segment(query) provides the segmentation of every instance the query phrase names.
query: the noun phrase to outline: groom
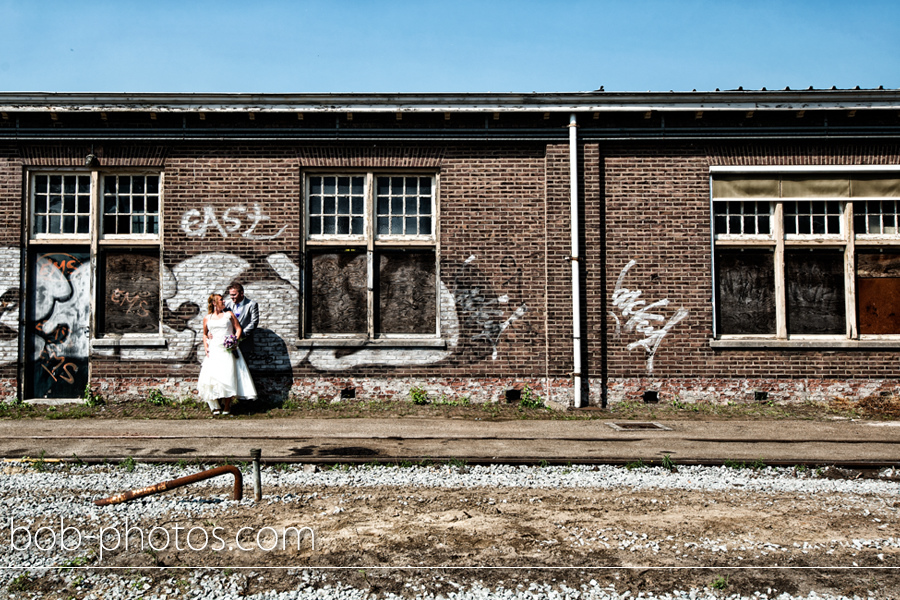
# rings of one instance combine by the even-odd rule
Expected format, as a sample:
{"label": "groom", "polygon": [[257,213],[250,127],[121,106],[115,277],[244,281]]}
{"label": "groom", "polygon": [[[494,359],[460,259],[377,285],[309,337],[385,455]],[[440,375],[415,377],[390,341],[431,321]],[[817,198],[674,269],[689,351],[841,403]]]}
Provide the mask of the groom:
{"label": "groom", "polygon": [[228,287],[229,299],[225,303],[226,310],[231,311],[235,316],[242,329],[241,354],[248,358],[254,349],[254,333],[259,321],[259,308],[257,302],[244,296],[243,286],[239,282],[234,282]]}

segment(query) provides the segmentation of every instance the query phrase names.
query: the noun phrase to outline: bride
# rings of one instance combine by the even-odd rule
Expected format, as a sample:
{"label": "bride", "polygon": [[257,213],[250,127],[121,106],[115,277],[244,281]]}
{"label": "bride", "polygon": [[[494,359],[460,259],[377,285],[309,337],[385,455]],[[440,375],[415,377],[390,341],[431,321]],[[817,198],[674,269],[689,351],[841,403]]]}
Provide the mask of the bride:
{"label": "bride", "polygon": [[[222,414],[229,415],[232,401],[238,396],[254,399],[257,395],[256,390],[247,366],[235,342],[241,338],[242,330],[233,313],[226,311],[222,296],[218,294],[211,294],[208,299],[208,314],[203,321],[203,339],[206,355],[199,375],[198,390],[200,397],[207,402],[214,415]],[[230,349],[226,344],[233,344]]]}

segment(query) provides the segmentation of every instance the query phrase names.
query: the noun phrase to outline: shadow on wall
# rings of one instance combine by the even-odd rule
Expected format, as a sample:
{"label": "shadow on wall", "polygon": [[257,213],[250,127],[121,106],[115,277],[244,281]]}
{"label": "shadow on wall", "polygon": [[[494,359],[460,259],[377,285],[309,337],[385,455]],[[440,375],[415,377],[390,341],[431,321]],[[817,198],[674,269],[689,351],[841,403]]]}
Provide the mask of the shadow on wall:
{"label": "shadow on wall", "polygon": [[250,369],[254,371],[263,371],[269,374],[276,374],[280,373],[291,374],[291,357],[286,344],[284,340],[272,330],[267,328],[257,328],[254,334],[254,347],[249,356],[245,355]]}

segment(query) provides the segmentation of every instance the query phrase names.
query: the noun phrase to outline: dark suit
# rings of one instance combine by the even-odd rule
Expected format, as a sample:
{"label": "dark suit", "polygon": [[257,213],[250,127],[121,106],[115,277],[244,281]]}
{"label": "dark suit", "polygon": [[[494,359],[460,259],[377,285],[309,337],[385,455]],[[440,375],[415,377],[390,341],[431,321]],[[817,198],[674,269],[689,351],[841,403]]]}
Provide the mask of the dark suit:
{"label": "dark suit", "polygon": [[257,302],[245,296],[240,305],[236,307],[229,297],[225,302],[226,310],[231,311],[235,316],[242,329],[242,333],[243,339],[240,345],[241,352],[245,359],[254,351],[254,334],[259,322],[259,308]]}

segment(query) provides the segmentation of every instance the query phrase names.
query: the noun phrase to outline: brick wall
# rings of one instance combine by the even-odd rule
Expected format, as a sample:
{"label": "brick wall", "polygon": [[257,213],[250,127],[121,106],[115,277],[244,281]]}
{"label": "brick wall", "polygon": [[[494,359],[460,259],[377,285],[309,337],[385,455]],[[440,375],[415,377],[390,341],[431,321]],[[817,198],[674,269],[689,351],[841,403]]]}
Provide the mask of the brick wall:
{"label": "brick wall", "polygon": [[[199,370],[200,329],[208,295],[237,278],[262,307],[256,351],[248,358],[263,394],[334,397],[350,386],[362,397],[406,396],[411,387],[425,387],[432,395],[466,395],[477,401],[497,400],[508,389],[529,385],[546,398],[564,405],[571,402],[573,366],[568,145],[525,142],[427,143],[414,144],[209,144],[145,145],[107,144],[93,148],[104,167],[162,168],[164,175],[163,235],[161,245],[164,346],[124,346],[95,350],[91,358],[91,379],[109,397],[142,397],[155,386],[174,396],[193,395]],[[807,144],[712,144],[664,142],[583,144],[579,145],[583,363],[586,396],[592,403],[638,398],[645,388],[690,400],[748,400],[755,390],[767,390],[780,400],[866,394],[894,388],[899,372],[894,351],[826,352],[712,349],[709,177],[710,165],[898,164],[900,152],[896,146]],[[443,348],[311,348],[301,342],[302,172],[306,169],[420,169],[440,175],[439,270]],[[22,353],[17,332],[21,264],[24,167],[78,166],[90,145],[0,147],[0,235],[5,253],[0,275],[5,290],[0,297],[0,393],[10,394]],[[629,323],[629,309],[641,305],[673,325],[657,346]]]}
{"label": "brick wall", "polygon": [[[613,315],[607,315],[609,392],[611,400],[638,399],[645,389],[661,390],[665,395],[713,401],[752,399],[754,389],[767,391],[780,400],[796,400],[838,395],[857,396],[895,388],[900,369],[893,351],[713,350],[710,346],[713,322],[708,178],[710,165],[834,165],[897,164],[900,159],[897,146],[808,144],[774,145],[741,144],[699,145],[671,143],[663,146],[634,145],[604,148],[601,152],[605,184],[606,295]],[[648,352],[640,346],[629,347],[645,338],[636,331],[626,331],[627,317],[612,301],[620,273],[633,260],[621,287],[632,294],[633,299],[649,304],[668,300],[651,311],[668,320],[682,307],[689,312],[662,340],[650,365]],[[592,400],[600,398],[600,381],[592,385]]]}

